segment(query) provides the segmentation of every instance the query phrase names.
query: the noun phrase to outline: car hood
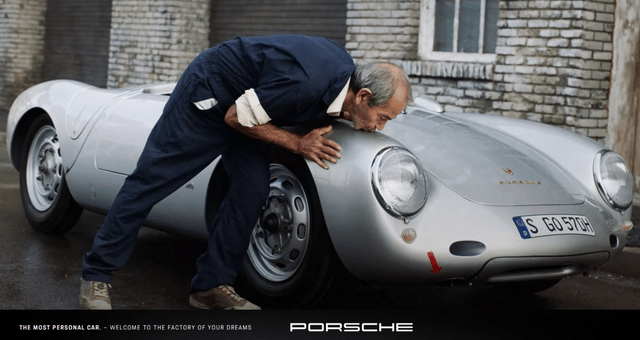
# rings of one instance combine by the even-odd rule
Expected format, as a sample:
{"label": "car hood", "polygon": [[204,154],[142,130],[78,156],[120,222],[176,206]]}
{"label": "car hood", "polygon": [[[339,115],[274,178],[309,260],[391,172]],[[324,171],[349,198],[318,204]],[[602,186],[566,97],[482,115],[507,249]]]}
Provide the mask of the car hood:
{"label": "car hood", "polygon": [[473,202],[489,205],[544,205],[577,204],[584,202],[582,191],[562,171],[536,150],[532,149],[517,141],[489,129],[460,122],[440,114],[431,114],[416,110],[409,110],[408,114],[403,114],[387,124],[383,133],[400,142],[412,151],[420,160],[428,172],[460,195]]}

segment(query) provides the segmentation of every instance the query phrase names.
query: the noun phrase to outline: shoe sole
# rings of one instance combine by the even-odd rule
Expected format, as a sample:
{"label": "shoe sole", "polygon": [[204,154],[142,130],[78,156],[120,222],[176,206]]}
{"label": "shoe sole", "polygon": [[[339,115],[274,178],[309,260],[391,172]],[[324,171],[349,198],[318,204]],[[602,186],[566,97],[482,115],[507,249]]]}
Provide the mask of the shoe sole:
{"label": "shoe sole", "polygon": [[[242,308],[236,308],[232,307],[224,308],[213,308],[210,306],[197,300],[191,295],[190,295],[189,299],[189,303],[191,307],[198,309],[209,310],[245,310]],[[259,306],[258,309],[256,310],[260,310]]]}
{"label": "shoe sole", "polygon": [[191,307],[199,309],[209,310],[213,309],[208,305],[198,301],[191,295],[190,295],[189,299],[189,303]]}
{"label": "shoe sole", "polygon": [[91,305],[89,299],[85,298],[86,297],[81,297],[80,299],[80,303],[84,310],[112,310],[111,306],[109,304],[108,308],[96,308],[96,307]]}

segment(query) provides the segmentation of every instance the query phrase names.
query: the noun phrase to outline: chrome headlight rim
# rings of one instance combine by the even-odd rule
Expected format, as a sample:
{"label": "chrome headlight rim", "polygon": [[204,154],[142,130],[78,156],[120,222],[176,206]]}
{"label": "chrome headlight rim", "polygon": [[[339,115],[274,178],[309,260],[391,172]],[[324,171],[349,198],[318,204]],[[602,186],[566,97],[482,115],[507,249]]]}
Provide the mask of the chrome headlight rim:
{"label": "chrome headlight rim", "polygon": [[602,162],[605,157],[612,156],[617,158],[617,162],[621,163],[624,167],[626,173],[631,174],[630,170],[627,164],[621,156],[614,151],[606,149],[607,150],[602,150],[596,154],[593,164],[593,173],[596,186],[598,191],[605,202],[612,208],[618,211],[623,211],[629,208],[633,204],[634,180],[630,175],[628,179],[631,183],[632,189],[632,194],[628,202],[619,202],[614,199],[614,195],[612,195],[611,190],[608,190],[605,184],[604,171]]}
{"label": "chrome headlight rim", "polygon": [[[398,146],[392,146],[381,149],[374,158],[371,168],[371,184],[375,196],[382,208],[388,213],[394,217],[408,221],[408,219],[417,215],[424,207],[428,198],[428,184],[426,172],[418,158],[406,148]],[[415,208],[408,210],[400,209],[392,203],[388,201],[380,185],[380,167],[385,157],[391,153],[399,153],[410,157],[415,164],[416,168],[420,172],[420,176],[423,180],[422,185],[424,185],[424,195],[416,196],[419,202]]]}

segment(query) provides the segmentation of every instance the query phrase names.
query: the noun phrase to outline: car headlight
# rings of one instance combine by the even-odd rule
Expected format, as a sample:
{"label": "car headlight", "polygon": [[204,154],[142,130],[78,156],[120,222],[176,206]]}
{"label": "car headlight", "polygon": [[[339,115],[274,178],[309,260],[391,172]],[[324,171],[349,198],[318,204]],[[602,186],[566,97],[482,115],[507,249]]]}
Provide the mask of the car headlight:
{"label": "car headlight", "polygon": [[390,147],[384,149],[378,153],[373,162],[371,170],[372,187],[376,197],[381,205],[387,212],[396,217],[403,218],[407,218],[416,214],[422,209],[426,202],[428,194],[428,188],[426,175],[423,166],[419,161],[412,153],[405,149],[400,147]]}
{"label": "car headlight", "polygon": [[604,200],[613,208],[617,210],[623,210],[629,207],[633,203],[634,191],[634,180],[629,168],[623,158],[616,153],[610,150],[603,150],[597,154],[594,160],[594,176],[597,188]]}

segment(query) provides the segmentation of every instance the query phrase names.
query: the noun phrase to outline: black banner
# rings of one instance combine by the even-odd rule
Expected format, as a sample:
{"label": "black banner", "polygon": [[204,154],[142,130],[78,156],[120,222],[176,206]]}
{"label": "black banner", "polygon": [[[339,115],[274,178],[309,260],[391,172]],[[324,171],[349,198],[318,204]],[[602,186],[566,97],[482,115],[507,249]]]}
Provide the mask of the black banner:
{"label": "black banner", "polygon": [[624,327],[625,323],[629,325],[640,316],[638,312],[566,311],[416,311],[409,310],[389,311],[309,310],[215,311],[200,311],[194,310],[176,311],[26,311],[1,311],[0,329],[1,333],[32,339],[48,339],[52,337],[70,339],[300,339],[318,339],[322,338],[339,339],[510,339],[579,338],[587,335],[591,338],[599,334],[611,338],[628,333],[630,327]]}

